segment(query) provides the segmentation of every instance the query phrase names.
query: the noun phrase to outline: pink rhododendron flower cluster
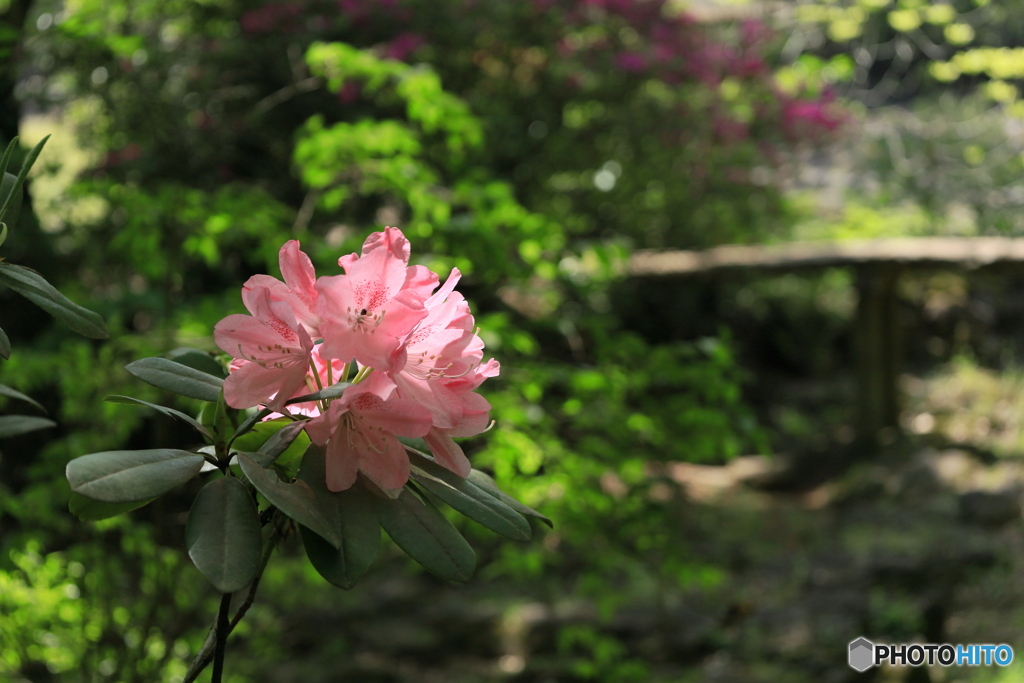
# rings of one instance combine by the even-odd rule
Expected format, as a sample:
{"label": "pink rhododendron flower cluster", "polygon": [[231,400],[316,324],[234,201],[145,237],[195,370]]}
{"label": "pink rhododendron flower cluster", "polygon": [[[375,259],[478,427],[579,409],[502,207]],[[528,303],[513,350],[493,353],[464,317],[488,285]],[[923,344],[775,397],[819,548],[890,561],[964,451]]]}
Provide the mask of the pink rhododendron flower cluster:
{"label": "pink rhododendron flower cluster", "polygon": [[[305,429],[313,442],[327,447],[327,487],[336,492],[353,486],[359,472],[388,492],[404,486],[411,470],[407,454],[397,437],[423,437],[438,463],[465,478],[470,471],[469,461],[453,438],[479,434],[490,425],[490,404],[475,391],[486,378],[499,374],[499,364],[493,359],[483,362],[483,345],[465,299],[454,289],[461,275],[455,268],[441,287],[437,275],[423,266],[409,266],[410,244],[398,229],[389,227],[366,238],[361,252],[339,258],[344,274],[316,278],[312,263],[293,239],[280,249],[280,265],[284,281],[258,274],[244,284],[241,297],[251,315],[231,314],[215,325],[216,344],[235,358],[223,387],[227,403],[236,409],[263,405],[279,412],[309,418]],[[341,383],[351,383],[338,397],[287,404],[289,400]]]}

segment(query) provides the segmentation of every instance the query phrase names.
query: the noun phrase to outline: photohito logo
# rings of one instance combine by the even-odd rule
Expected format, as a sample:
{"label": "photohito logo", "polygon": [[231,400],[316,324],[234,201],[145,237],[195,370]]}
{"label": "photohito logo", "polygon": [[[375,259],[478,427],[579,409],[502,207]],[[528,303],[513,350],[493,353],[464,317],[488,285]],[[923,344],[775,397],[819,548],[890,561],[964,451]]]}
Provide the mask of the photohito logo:
{"label": "photohito logo", "polygon": [[887,663],[902,666],[917,666],[938,664],[942,666],[1008,666],[1013,660],[1013,649],[1007,644],[957,644],[876,644],[862,637],[849,642],[848,662],[850,667],[859,672],[863,672],[872,667]]}

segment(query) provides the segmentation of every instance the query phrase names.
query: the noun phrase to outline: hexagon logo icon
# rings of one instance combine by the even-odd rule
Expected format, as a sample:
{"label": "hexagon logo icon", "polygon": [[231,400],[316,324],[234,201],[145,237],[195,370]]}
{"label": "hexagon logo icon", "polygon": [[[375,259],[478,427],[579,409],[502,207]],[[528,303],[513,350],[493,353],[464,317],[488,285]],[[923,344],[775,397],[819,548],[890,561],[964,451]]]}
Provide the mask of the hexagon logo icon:
{"label": "hexagon logo icon", "polygon": [[874,644],[863,637],[860,637],[849,643],[849,649],[848,662],[850,667],[859,672],[863,672],[874,665]]}

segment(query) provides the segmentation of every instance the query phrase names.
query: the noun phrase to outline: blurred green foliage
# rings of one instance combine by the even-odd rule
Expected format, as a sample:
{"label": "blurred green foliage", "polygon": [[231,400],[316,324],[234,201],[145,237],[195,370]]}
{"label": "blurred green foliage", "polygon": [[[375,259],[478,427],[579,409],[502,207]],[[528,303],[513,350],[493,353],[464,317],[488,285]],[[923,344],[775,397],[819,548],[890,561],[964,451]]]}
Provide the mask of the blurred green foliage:
{"label": "blurred green foliage", "polygon": [[[158,547],[146,526],[106,522],[103,529],[88,530],[71,549],[47,553],[35,539],[9,552],[10,568],[0,573],[0,616],[5,624],[0,631],[0,677],[13,682],[62,679],[88,681],[151,681],[183,676],[187,665],[186,659],[198,633],[195,620],[203,618],[213,602],[201,582],[187,580],[191,567],[176,547]],[[117,562],[104,561],[107,554],[117,554]]]}
{"label": "blurred green foliage", "polygon": [[935,3],[912,0],[857,0],[850,2],[812,1],[797,3],[781,58],[786,64],[779,79],[785,88],[831,89],[861,108],[862,124],[856,132],[857,143],[832,155],[827,166],[833,177],[827,192],[858,205],[872,206],[881,213],[870,225],[863,221],[869,214],[839,208],[835,197],[810,216],[816,237],[927,235],[1022,235],[1021,203],[1024,198],[1024,143],[1019,132],[1024,113],[1019,84],[1024,55],[1019,46],[1024,32],[1020,2],[1013,0],[995,2],[971,0]]}
{"label": "blurred green foliage", "polygon": [[[171,676],[184,638],[195,651],[196,621],[145,611],[156,595],[172,593],[200,609],[199,580],[131,579],[137,592],[124,596],[122,571],[179,571],[181,510],[139,510],[130,524],[85,531],[65,514],[64,463],[80,454],[123,447],[192,446],[188,432],[141,408],[101,403],[103,395],[124,393],[165,404],[168,398],[131,380],[122,365],[184,345],[212,349],[211,326],[240,307],[239,287],[254,272],[276,273],[277,250],[286,239],[300,239],[322,275],[382,223],[402,226],[413,244],[413,258],[443,273],[458,266],[490,352],[501,360],[504,374],[487,390],[498,426],[467,446],[476,465],[492,469],[501,485],[557,521],[543,544],[498,549],[483,578],[510,580],[543,600],[572,595],[597,600],[605,618],[637,595],[656,601],[716,574],[693,555],[674,524],[673,485],[656,465],[677,460],[716,462],[767,445],[742,397],[743,381],[728,334],[688,341],[629,330],[630,301],[617,298],[624,258],[632,247],[694,247],[784,235],[792,217],[776,175],[790,148],[827,139],[844,117],[824,87],[784,92],[773,81],[780,40],[762,23],[704,26],[662,2],[508,1],[308,2],[37,0],[22,35],[18,95],[25,108],[47,111],[57,131],[73,130],[81,149],[64,148],[78,175],[37,175],[44,241],[54,253],[37,257],[36,266],[76,300],[90,301],[110,325],[112,342],[79,341],[27,321],[16,332],[22,350],[3,369],[3,381],[40,398],[62,427],[41,442],[5,444],[0,470],[0,546],[10,553],[0,576],[41,599],[19,602],[24,625],[0,627],[16,641],[4,664],[24,677],[48,654],[33,649],[40,629],[71,654],[49,667],[55,675],[82,663],[98,618],[157,624],[97,651],[101,661],[82,680],[114,678],[131,669],[148,680]],[[560,642],[579,677],[639,681],[643,665],[618,659],[622,647],[606,632],[567,630]],[[99,576],[93,606],[55,616],[44,597],[82,585],[57,578],[74,561]],[[656,330],[679,316],[673,301],[663,301],[645,326]],[[87,554],[96,533],[111,547],[105,558]],[[159,542],[145,545],[139,527],[148,527]],[[198,406],[179,398],[176,407],[194,413]],[[125,664],[145,650],[147,664]],[[136,543],[126,560],[118,548]]]}

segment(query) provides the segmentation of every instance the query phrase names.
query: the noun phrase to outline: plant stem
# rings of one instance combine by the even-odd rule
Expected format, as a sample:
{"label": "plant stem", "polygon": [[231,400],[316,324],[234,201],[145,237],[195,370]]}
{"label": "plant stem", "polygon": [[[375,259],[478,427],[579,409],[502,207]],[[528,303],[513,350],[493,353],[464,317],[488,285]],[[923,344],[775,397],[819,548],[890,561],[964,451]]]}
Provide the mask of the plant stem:
{"label": "plant stem", "polygon": [[227,593],[222,596],[215,631],[215,645],[211,683],[221,683],[223,674],[225,652],[227,639],[229,631],[229,613],[232,594]]}
{"label": "plant stem", "polygon": [[[253,603],[257,589],[272,552],[283,535],[275,527],[272,531],[265,547],[258,572],[256,577],[250,585],[245,600],[234,616],[222,631],[225,639],[234,629],[244,616]],[[190,666],[182,683],[193,683],[199,675],[213,660],[218,639],[217,634],[220,630],[220,620],[222,612],[226,614],[225,602],[222,598],[221,609],[218,613],[218,622],[210,631],[202,647]],[[220,680],[214,676],[213,681]],[[230,606],[230,598],[226,602]]]}

